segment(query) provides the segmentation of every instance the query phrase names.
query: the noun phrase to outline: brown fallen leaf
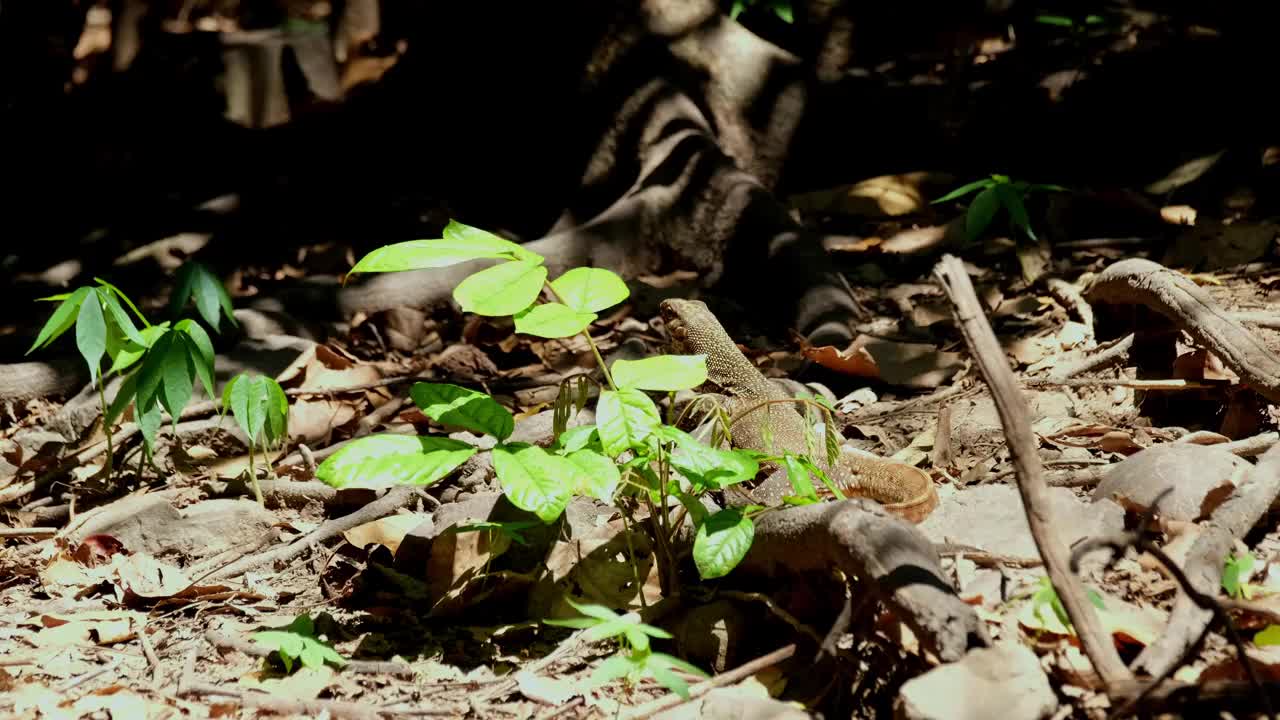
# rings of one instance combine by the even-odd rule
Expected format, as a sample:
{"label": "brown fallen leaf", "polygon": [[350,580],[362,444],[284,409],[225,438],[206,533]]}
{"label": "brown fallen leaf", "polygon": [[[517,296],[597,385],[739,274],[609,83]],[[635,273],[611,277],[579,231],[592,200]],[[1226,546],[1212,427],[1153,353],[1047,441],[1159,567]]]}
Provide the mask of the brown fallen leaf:
{"label": "brown fallen leaf", "polygon": [[419,526],[428,519],[429,515],[418,513],[405,513],[392,515],[355,527],[343,533],[343,537],[354,546],[363,548],[371,544],[383,545],[394,555],[406,534]]}
{"label": "brown fallen leaf", "polygon": [[940,351],[932,345],[924,343],[907,343],[879,340],[866,335],[859,335],[847,349],[839,350],[831,346],[818,347],[802,345],[803,356],[827,368],[852,376],[876,379],[897,386],[929,389],[938,387],[962,368],[963,362],[960,354]]}

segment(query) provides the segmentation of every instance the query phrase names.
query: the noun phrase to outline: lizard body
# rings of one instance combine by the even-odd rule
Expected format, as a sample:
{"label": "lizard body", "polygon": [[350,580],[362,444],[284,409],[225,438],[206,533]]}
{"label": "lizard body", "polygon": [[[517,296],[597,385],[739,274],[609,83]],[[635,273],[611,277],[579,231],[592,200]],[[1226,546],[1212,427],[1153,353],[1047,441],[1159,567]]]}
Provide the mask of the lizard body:
{"label": "lizard body", "polygon": [[[776,402],[760,407],[762,402],[791,400],[790,396],[763,375],[741,352],[706,305],[699,301],[668,299],[661,304],[661,310],[673,348],[678,352],[706,355],[709,383],[730,399],[728,410],[733,421],[730,430],[734,446],[775,454],[808,455],[805,420],[792,402]],[[936,507],[938,500],[931,477],[919,468],[844,448],[836,467],[828,466],[825,455],[812,458],[847,497],[868,497],[881,503],[889,510],[914,522],[919,522]],[[749,492],[749,501],[774,507],[794,491],[785,471],[774,466],[770,477]],[[826,487],[815,483],[821,495]]]}

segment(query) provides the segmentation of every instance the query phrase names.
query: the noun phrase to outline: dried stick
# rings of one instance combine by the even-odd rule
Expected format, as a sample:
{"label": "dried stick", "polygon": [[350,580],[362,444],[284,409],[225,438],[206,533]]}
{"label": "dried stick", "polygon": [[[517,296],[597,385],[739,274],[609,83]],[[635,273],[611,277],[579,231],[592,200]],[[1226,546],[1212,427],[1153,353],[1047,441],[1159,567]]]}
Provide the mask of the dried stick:
{"label": "dried stick", "polygon": [[1118,359],[1129,352],[1134,342],[1134,334],[1129,335],[1114,342],[1109,346],[1074,364],[1066,367],[1053,374],[1049,379],[1059,381],[1069,379],[1107,364]]}
{"label": "dried stick", "polygon": [[1106,687],[1130,679],[1132,675],[1120,659],[1110,635],[1103,628],[1079,581],[1070,569],[1070,558],[1061,534],[1049,515],[1048,489],[1044,479],[1026,402],[1019,390],[1017,381],[982,309],[962,262],[954,256],[946,255],[935,268],[934,274],[955,308],[958,323],[976,363],[991,391],[1009,446],[1011,458],[1017,470],[1018,485],[1029,525],[1054,587],[1078,633],[1081,645]]}
{"label": "dried stick", "polygon": [[415,494],[416,488],[400,486],[392,489],[381,498],[348,515],[325,522],[308,535],[288,545],[279,546],[265,552],[242,558],[205,576],[214,579],[224,579],[235,577],[268,563],[287,561],[309,550],[320,543],[361,524],[374,521],[391,514],[408,503]]}
{"label": "dried stick", "polygon": [[640,706],[623,715],[623,720],[640,720],[679,706],[698,698],[716,688],[732,684],[786,659],[794,655],[796,647],[793,643],[773,652],[751,661],[733,670],[727,671],[691,687],[687,699],[674,694],[666,696]]}

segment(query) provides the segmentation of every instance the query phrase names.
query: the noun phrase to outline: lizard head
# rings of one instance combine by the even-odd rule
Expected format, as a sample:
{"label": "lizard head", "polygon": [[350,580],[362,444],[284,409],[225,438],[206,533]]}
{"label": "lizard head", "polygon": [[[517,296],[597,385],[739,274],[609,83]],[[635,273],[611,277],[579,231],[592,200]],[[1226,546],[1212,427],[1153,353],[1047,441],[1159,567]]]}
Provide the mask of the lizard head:
{"label": "lizard head", "polygon": [[662,301],[660,305],[660,313],[663,319],[665,328],[673,349],[677,352],[684,352],[688,350],[689,324],[697,325],[697,317],[699,313],[709,313],[704,302],[674,298]]}

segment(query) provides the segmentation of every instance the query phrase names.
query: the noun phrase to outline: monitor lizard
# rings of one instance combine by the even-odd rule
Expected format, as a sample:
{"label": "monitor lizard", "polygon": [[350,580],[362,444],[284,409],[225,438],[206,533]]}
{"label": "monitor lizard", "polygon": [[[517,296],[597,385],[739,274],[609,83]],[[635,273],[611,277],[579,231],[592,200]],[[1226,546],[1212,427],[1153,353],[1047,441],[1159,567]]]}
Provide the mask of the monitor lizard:
{"label": "monitor lizard", "polygon": [[[705,354],[709,381],[703,390],[720,392],[729,398],[729,415],[733,419],[730,433],[733,446],[777,454],[808,455],[805,420],[793,402],[776,402],[760,407],[762,402],[793,399],[777,385],[769,380],[741,352],[704,302],[669,298],[660,305],[672,349],[681,354]],[[920,522],[938,505],[938,498],[931,477],[919,468],[843,447],[835,471],[828,465],[824,452],[812,458],[847,497],[866,497],[881,503],[888,510],[913,522]],[[794,491],[785,471],[769,462],[770,477],[746,492],[748,498],[735,498],[727,492],[730,502],[753,502],[767,506],[776,506]],[[814,482],[820,495],[831,496],[824,485]]]}

